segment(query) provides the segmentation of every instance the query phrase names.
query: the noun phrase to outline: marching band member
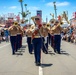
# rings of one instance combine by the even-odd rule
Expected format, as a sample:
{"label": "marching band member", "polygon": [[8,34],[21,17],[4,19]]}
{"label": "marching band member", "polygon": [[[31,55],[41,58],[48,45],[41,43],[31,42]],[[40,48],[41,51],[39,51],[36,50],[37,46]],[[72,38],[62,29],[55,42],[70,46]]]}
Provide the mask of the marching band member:
{"label": "marching band member", "polygon": [[42,25],[43,29],[43,38],[42,36],[43,40],[42,45],[42,49],[45,54],[48,54],[48,28],[49,28],[46,23],[43,23],[43,27]]}
{"label": "marching band member", "polygon": [[20,49],[22,46],[22,41],[23,31],[20,25],[20,24],[17,23],[16,28],[17,26],[17,48],[16,46],[17,49],[16,50]]}
{"label": "marching band member", "polygon": [[[50,32],[51,38],[51,47],[54,48],[54,43],[55,45],[54,40],[54,33],[51,29],[51,34]],[[52,30],[52,27],[51,28]]]}
{"label": "marching band member", "polygon": [[9,30],[10,34],[10,39],[12,50],[12,54],[14,55],[16,51],[16,47],[17,43],[16,45],[17,33],[17,28],[15,24],[11,25],[13,26],[10,26],[8,30]]}
{"label": "marching band member", "polygon": [[60,34],[63,29],[60,25],[59,21],[56,20],[54,25],[51,29],[52,33],[53,31],[54,37],[54,52],[56,52],[57,50],[58,54],[60,54],[60,50],[61,38],[61,34]]}
{"label": "marching band member", "polygon": [[[50,46],[51,42],[51,36],[50,32],[48,32],[48,43]],[[50,31],[51,26],[50,23],[47,23],[47,27],[49,30]]]}
{"label": "marching band member", "polygon": [[[48,35],[50,35],[51,44],[51,47],[54,48],[54,35],[52,31],[50,32],[52,33]],[[54,23],[55,19],[54,21],[53,19],[50,23],[51,30],[52,29],[54,25]]]}
{"label": "marching band member", "polygon": [[38,16],[37,16],[34,18],[35,24],[36,25],[34,30],[32,32],[32,40],[34,48],[34,53],[36,66],[40,66],[41,64],[41,52],[42,44],[41,31],[41,26],[42,28],[41,22],[41,18]]}
{"label": "marching band member", "polygon": [[27,41],[29,53],[32,54],[33,49],[32,38],[31,39],[32,35],[32,32],[33,26],[29,25],[30,26],[26,29]]}

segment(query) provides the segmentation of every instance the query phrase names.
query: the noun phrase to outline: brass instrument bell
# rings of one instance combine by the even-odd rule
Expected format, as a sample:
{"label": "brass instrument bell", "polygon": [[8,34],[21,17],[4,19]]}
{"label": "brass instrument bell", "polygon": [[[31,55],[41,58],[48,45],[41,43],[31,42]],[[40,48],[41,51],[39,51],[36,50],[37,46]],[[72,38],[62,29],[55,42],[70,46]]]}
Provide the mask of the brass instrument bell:
{"label": "brass instrument bell", "polygon": [[50,27],[50,23],[45,24],[48,26],[46,27]]}
{"label": "brass instrument bell", "polygon": [[18,24],[18,22],[15,21],[14,24],[16,27]]}
{"label": "brass instrument bell", "polygon": [[63,23],[64,22],[60,22],[61,26]]}

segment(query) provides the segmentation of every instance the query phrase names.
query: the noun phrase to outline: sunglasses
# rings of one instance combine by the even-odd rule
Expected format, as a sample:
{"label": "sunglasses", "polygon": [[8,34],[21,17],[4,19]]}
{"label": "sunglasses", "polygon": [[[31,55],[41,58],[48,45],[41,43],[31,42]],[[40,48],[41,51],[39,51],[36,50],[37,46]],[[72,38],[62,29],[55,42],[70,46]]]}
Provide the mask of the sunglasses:
{"label": "sunglasses", "polygon": [[35,20],[41,20],[39,18],[35,18]]}
{"label": "sunglasses", "polygon": [[60,22],[56,22],[54,23],[58,23]]}
{"label": "sunglasses", "polygon": [[42,24],[45,25],[47,24]]}
{"label": "sunglasses", "polygon": [[54,21],[53,21],[50,23],[54,23]]}

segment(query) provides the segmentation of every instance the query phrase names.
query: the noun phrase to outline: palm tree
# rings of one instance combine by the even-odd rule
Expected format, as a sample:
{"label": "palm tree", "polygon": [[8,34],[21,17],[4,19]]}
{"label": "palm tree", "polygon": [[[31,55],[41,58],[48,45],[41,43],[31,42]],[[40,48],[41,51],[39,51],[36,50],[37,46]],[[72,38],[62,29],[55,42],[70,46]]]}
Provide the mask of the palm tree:
{"label": "palm tree", "polygon": [[22,13],[23,18],[25,18],[28,14],[25,12]]}
{"label": "palm tree", "polygon": [[[23,0],[19,0],[20,4],[21,4],[22,14],[23,14]],[[22,16],[23,19],[23,15]]]}
{"label": "palm tree", "polygon": [[26,13],[27,11],[27,6],[26,8],[27,4],[24,4]]}
{"label": "palm tree", "polygon": [[24,4],[25,8],[25,14],[27,17],[29,10],[27,10],[27,6],[26,8],[27,4]]}

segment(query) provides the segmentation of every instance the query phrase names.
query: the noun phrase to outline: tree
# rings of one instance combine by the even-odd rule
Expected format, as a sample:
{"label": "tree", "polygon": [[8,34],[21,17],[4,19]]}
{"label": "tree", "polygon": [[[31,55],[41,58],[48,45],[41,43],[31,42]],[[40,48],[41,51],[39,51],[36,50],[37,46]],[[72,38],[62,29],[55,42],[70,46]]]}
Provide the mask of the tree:
{"label": "tree", "polygon": [[19,0],[20,4],[21,4],[22,14],[22,19],[23,17],[23,0]]}
{"label": "tree", "polygon": [[27,4],[24,4],[26,13],[27,11],[27,6],[26,8]]}
{"label": "tree", "polygon": [[28,14],[25,12],[22,13],[23,18],[25,18]]}

